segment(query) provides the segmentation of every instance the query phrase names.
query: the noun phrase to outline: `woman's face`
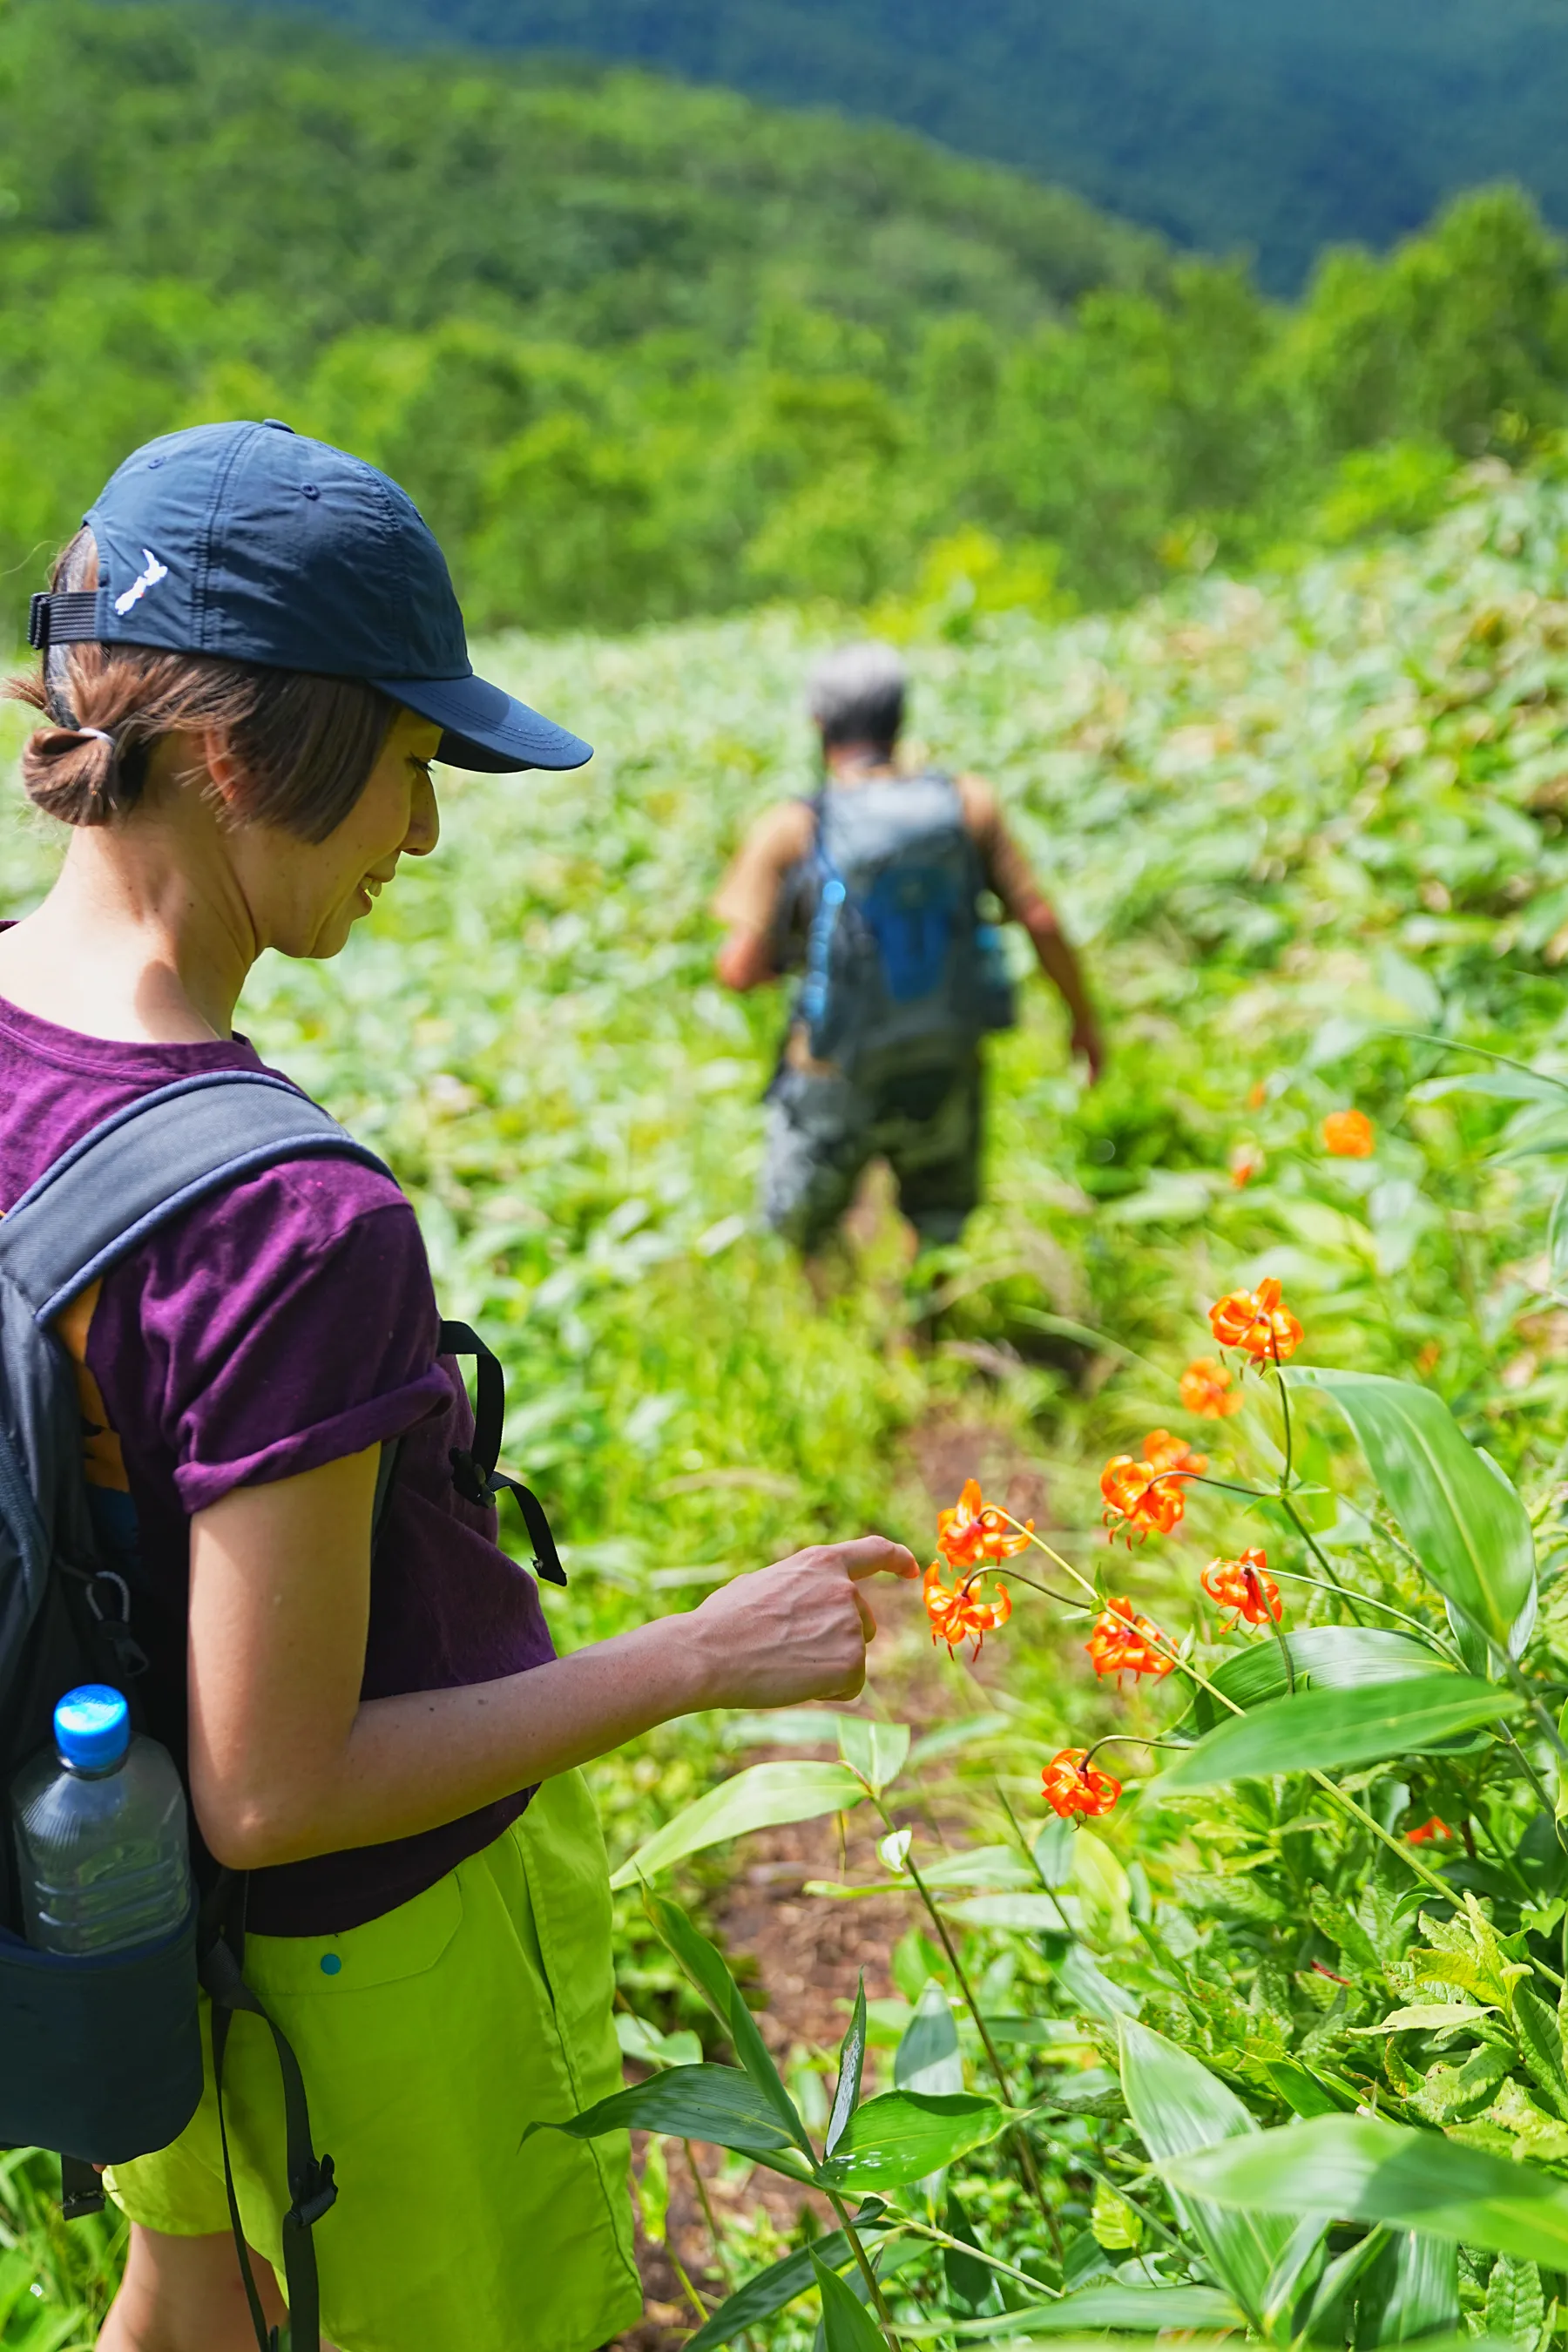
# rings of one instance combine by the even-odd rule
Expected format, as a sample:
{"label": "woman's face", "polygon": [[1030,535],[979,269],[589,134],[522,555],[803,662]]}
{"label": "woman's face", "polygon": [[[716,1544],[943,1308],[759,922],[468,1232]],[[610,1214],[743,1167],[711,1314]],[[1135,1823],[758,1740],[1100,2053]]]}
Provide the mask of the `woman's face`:
{"label": "woman's face", "polygon": [[321,843],[304,843],[272,827],[247,827],[231,836],[239,878],[261,939],[285,955],[325,959],[341,951],[355,922],[369,914],[383,887],[394,878],[401,856],[427,856],[438,842],[439,820],[430,769],[441,739],[438,726],[400,709],[363,791],[349,814]]}

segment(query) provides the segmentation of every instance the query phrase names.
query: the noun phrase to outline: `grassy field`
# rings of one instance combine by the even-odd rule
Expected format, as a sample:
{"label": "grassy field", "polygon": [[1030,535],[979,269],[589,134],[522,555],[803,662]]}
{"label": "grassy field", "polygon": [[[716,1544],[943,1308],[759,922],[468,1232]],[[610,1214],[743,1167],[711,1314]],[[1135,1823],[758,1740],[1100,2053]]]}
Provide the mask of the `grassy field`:
{"label": "grassy field", "polygon": [[[931,1499],[920,1470],[956,1431],[1048,1503],[1064,1549],[1088,1562],[1100,1543],[1098,1467],[1154,1422],[1182,1428],[1173,1378],[1207,1340],[1202,1306],[1231,1284],[1278,1273],[1311,1324],[1317,1360],[1426,1377],[1523,1484],[1553,1475],[1567,1388],[1557,1301],[1541,1260],[1554,1158],[1495,1154],[1507,1102],[1410,1098],[1410,1087],[1453,1065],[1436,1035],[1559,1063],[1568,934],[1568,768],[1559,748],[1568,682],[1568,493],[1483,474],[1426,539],[1335,557],[1257,584],[1199,581],[1128,615],[1051,630],[1014,614],[921,639],[913,724],[934,757],[991,774],[1090,967],[1113,1057],[1102,1087],[1085,1094],[1066,1065],[1060,1013],[1042,985],[1026,992],[1022,1027],[994,1045],[988,1204],[941,1266],[935,1339],[917,1349],[890,1230],[825,1312],[752,1213],[763,1088],[781,1016],[776,1003],[730,1000],[712,985],[707,901],[725,856],[754,810],[812,782],[800,680],[833,621],[785,613],[609,640],[503,641],[486,649],[492,670],[601,746],[592,768],[562,779],[447,780],[441,853],[404,877],[335,965],[260,969],[240,1014],[258,1045],[391,1158],[417,1204],[447,1313],[474,1318],[508,1360],[507,1458],[540,1487],[563,1536],[572,1589],[549,1605],[563,1643],[690,1601],[720,1578],[818,1536],[879,1523],[929,1552]],[[14,2170],[1,2175],[0,2344],[41,2352],[89,2341],[103,2241],[67,2263]],[[721,1769],[715,1725],[680,1726],[598,1774],[616,1857]],[[1020,1613],[1008,1638],[1005,1705],[1017,1712],[1018,1769],[1105,1717],[1101,1696]],[[45,881],[56,845],[7,806],[0,908],[18,912]],[[1378,1123],[1375,1158],[1323,1163],[1317,1124],[1353,1102]]]}

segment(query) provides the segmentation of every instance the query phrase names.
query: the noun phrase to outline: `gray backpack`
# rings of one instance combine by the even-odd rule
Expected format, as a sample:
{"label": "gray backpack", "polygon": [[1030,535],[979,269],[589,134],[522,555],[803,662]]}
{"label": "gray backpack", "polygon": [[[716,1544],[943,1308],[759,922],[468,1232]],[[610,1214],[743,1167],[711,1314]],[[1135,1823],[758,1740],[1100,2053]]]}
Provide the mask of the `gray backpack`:
{"label": "gray backpack", "polygon": [[[276,1164],[320,1154],[351,1157],[390,1177],[383,1162],[292,1086],[258,1071],[196,1075],[149,1093],[104,1121],[56,1160],[0,1221],[0,2144],[62,2150],[62,2201],[68,2219],[102,2208],[99,2166],[164,2148],[191,2121],[203,2091],[197,1983],[209,1993],[220,2127],[224,2051],[232,2013],[244,2008],[269,2025],[283,2075],[289,2206],[281,2231],[293,2343],[315,2345],[320,2306],[310,2231],[336,2199],[331,2158],[314,2154],[303,2082],[293,2053],[243,1979],[244,1879],[218,1873],[179,1934],[161,1944],[88,1958],[59,1958],[26,1944],[5,1798],[17,1769],[50,1740],[54,1704],[72,1685],[100,1680],[124,1691],[137,1721],[136,1679],[147,1664],[136,1639],[134,1595],[108,1528],[100,1535],[83,1469],[81,1413],[73,1365],[51,1325],[70,1302],[166,1224],[204,1199]],[[543,1577],[565,1582],[540,1504],[497,1468],[503,1408],[500,1366],[467,1325],[442,1324],[437,1350],[479,1360],[474,1442],[452,1454],[453,1486],[477,1504],[509,1487],[518,1497]],[[260,2352],[272,2342],[255,2291],[230,2175],[227,2189],[240,2264]],[[378,1525],[396,1457],[384,1447],[375,1506]]]}
{"label": "gray backpack", "polygon": [[964,824],[962,797],[952,777],[933,770],[918,776],[822,791],[814,803],[816,835],[807,887],[815,899],[796,1013],[806,1024],[809,1052],[869,1091],[919,1070],[960,1066],[984,1032],[1011,1025],[1015,1011],[999,936],[980,919],[977,903],[985,880],[979,853]]}

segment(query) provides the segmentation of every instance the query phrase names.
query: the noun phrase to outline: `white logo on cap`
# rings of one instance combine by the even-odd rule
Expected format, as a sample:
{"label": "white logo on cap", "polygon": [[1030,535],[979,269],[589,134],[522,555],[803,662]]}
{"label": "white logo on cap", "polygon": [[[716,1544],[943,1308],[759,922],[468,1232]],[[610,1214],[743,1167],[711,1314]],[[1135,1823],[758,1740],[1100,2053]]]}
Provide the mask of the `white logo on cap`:
{"label": "white logo on cap", "polygon": [[143,548],[143,568],[130,588],[114,600],[114,610],[122,616],[128,614],[150,589],[168,576],[168,567],[162,563],[150,549]]}

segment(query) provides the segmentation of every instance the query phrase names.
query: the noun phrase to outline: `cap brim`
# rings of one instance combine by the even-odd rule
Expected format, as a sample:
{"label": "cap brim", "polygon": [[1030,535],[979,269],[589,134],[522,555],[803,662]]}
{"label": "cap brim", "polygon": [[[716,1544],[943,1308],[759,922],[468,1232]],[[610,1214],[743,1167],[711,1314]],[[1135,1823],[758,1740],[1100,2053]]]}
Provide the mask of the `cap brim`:
{"label": "cap brim", "polygon": [[591,745],[496,687],[472,675],[463,678],[374,680],[379,691],[444,730],[438,758],[459,769],[508,773],[531,768],[558,771],[578,768],[594,756]]}

